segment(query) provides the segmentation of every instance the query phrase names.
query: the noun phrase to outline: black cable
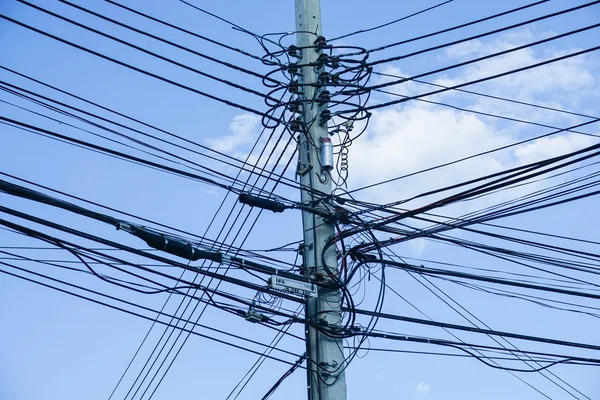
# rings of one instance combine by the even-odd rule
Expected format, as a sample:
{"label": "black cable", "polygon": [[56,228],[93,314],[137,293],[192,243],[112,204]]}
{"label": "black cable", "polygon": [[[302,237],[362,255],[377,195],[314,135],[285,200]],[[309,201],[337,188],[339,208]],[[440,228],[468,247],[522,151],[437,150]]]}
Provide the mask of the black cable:
{"label": "black cable", "polygon": [[104,0],[107,2],[115,6],[119,7],[135,14],[143,17],[163,25],[187,34],[199,39],[201,39],[208,42],[225,48],[239,53],[249,57],[257,60],[262,61],[261,57],[251,54],[241,49],[230,46],[218,41],[204,36],[183,28],[174,24],[169,23],[158,18],[153,17],[147,14],[141,12],[134,9],[118,3],[112,0]]}
{"label": "black cable", "polygon": [[[137,316],[144,319],[153,321],[154,318],[123,308],[72,292],[42,282],[0,269],[0,273],[2,273],[34,283],[67,294],[113,309],[124,312],[128,314]],[[157,320],[157,323],[184,330],[194,335],[240,349],[258,355],[262,354],[261,352],[237,345],[196,332],[191,329],[181,328],[169,324],[161,320]],[[109,297],[113,300],[123,302],[136,307],[148,310],[154,313],[158,313],[154,310],[119,298],[113,297],[99,292],[91,291],[94,293],[101,296]],[[236,337],[242,340],[248,341],[252,340],[223,331],[217,330],[208,326],[197,324],[193,324],[203,328],[216,331],[223,334]],[[27,272],[44,277],[44,278],[59,282],[65,285],[70,285],[86,291],[92,290],[76,286],[60,280],[31,271]],[[265,357],[290,365],[294,365],[294,363],[269,355]],[[21,269],[8,263],[0,262],[0,264],[11,267]],[[263,346],[267,346],[259,342],[254,342]]]}
{"label": "black cable", "polygon": [[[181,346],[168,366],[164,373],[162,377],[150,395],[150,399],[151,399],[163,380],[173,364],[178,355],[183,348],[183,346],[186,342],[190,336],[188,335],[184,340]],[[244,243],[247,239],[258,219],[258,215],[257,217],[243,240],[242,243]],[[202,316],[204,311],[207,308],[205,307],[201,312],[197,319],[198,320]],[[264,210],[259,210],[259,217],[261,213]],[[145,392],[150,388],[150,383]],[[250,213],[247,214],[246,221],[250,214]],[[217,287],[219,286],[221,282],[218,282]],[[172,348],[175,344],[177,342],[174,342]],[[235,241],[238,235],[233,240]],[[166,357],[163,362],[166,361]],[[158,369],[156,374],[158,374]],[[289,167],[289,162],[288,165]]]}
{"label": "black cable", "polygon": [[[250,368],[247,372],[234,387],[230,392],[225,400],[229,400],[239,386],[243,383],[243,385],[238,391],[233,400],[237,399],[250,381],[254,376],[258,370],[263,364],[266,359],[265,357],[259,357],[256,361]],[[273,339],[270,344],[269,343],[270,348],[265,349],[265,353],[269,352],[270,353],[279,343],[291,327],[291,324],[286,326],[282,326]],[[295,315],[298,315],[303,307],[301,304],[297,309]],[[245,383],[242,382],[246,379]]]}
{"label": "black cable", "polygon": [[[461,88],[467,86],[495,79],[512,74],[524,71],[542,66],[567,59],[599,50],[600,46],[596,46],[543,61],[493,75],[466,82],[445,88],[412,96],[398,100],[378,104],[371,106],[367,106],[362,109],[364,111],[387,107],[405,102],[411,100],[442,93],[447,91]],[[341,114],[351,112],[354,110],[344,110],[340,111],[335,112]]]}
{"label": "black cable", "polygon": [[[183,158],[175,154],[124,134],[63,110],[37,99],[33,98],[33,96],[52,102],[56,104],[84,114],[100,120],[106,122],[178,148],[178,149],[188,151],[226,165],[241,169],[246,172],[250,171],[246,167],[237,165],[232,162],[201,152],[143,131],[120,123],[116,121],[103,117],[99,115],[37,93],[0,80],[0,84],[9,86],[15,90],[12,90],[0,85],[0,89],[48,109],[81,121],[96,127],[126,138],[131,141],[164,153],[208,171],[212,170],[201,164],[192,161],[187,158]],[[177,135],[169,134],[190,143],[232,160],[239,164],[243,161],[207,147],[185,139]],[[288,183],[299,186],[290,179],[287,179]],[[265,173],[266,170],[259,168],[253,168]],[[29,94],[27,96],[20,91]],[[82,128],[75,127],[77,130]]]}
{"label": "black cable", "polygon": [[[377,65],[382,63],[394,61],[420,54],[466,42],[488,36],[533,23],[583,9],[600,3],[600,1],[597,0],[590,2],[556,12],[544,15],[518,23],[506,26],[479,34],[439,45],[430,47],[422,50],[405,55],[374,61],[369,63],[370,66]],[[430,34],[419,38],[411,39],[402,43],[406,43],[426,37],[433,36]],[[541,3],[539,2],[524,6],[520,9],[525,8]],[[402,44],[400,42],[393,45]]]}
{"label": "black cable", "polygon": [[[446,103],[422,99],[416,99],[417,101],[441,106],[468,113],[499,119],[515,122],[551,129],[560,129],[558,127],[542,123],[530,121],[522,119],[494,114],[486,112],[460,107]],[[592,137],[600,137],[600,135],[590,133],[581,131],[567,129],[564,131]],[[404,98],[408,96],[380,89],[374,90],[389,95]]]}
{"label": "black cable", "polygon": [[238,65],[223,61],[219,59],[207,55],[163,38],[163,37],[152,34],[113,19],[84,7],[71,2],[67,0],[58,0],[61,2],[102,19],[110,22],[135,32],[162,42],[198,56],[220,64],[225,66],[268,81],[275,84],[282,84],[282,83],[264,75],[242,67]]}
{"label": "black cable", "polygon": [[[547,292],[551,292],[566,295],[577,297],[595,299],[600,299],[600,295],[580,291],[568,290],[549,286],[537,285],[528,283],[518,282],[511,280],[467,273],[443,269],[437,269],[421,266],[416,266],[404,263],[397,262],[385,259],[384,263],[389,267],[393,267],[417,273],[436,277],[439,276],[450,276],[465,279],[492,283],[501,285],[505,285],[534,290]],[[370,262],[379,262],[375,260]]]}
{"label": "black cable", "polygon": [[[434,170],[438,169],[472,159],[478,157],[489,154],[533,141],[560,133],[569,130],[592,124],[600,121],[600,118],[593,120],[570,126],[571,127],[556,130],[545,134],[536,136],[532,138],[526,139],[506,145],[474,154],[472,155],[424,169],[397,177],[354,189],[346,193],[350,194],[380,185],[389,183]],[[380,208],[387,207],[387,205]]]}
{"label": "black cable", "polygon": [[[600,153],[596,152],[584,155],[578,158],[563,162],[565,159],[591,151],[595,151],[600,145],[596,144],[585,148],[581,150],[545,160],[493,174],[484,178],[480,178],[448,187],[417,195],[415,198],[421,197],[436,192],[473,183],[509,173],[511,174],[483,184],[419,208],[369,224],[369,229],[377,228],[381,230],[383,225],[413,216],[441,206],[470,198],[475,195],[479,195],[506,186],[524,181],[537,176],[584,160],[595,156]],[[396,238],[385,241],[386,245],[396,243],[401,240]],[[349,229],[344,235],[354,233],[357,229]],[[561,201],[547,206],[555,205],[566,201]],[[357,228],[364,231],[367,228]],[[516,213],[526,212],[521,210]],[[504,216],[515,214],[504,214]],[[563,164],[556,164],[561,161]],[[582,197],[575,197],[574,200]],[[381,245],[385,242],[378,242]],[[541,168],[550,166],[542,170]],[[539,207],[538,207],[529,210],[538,209]]]}
{"label": "black cable", "polygon": [[445,33],[465,27],[473,25],[507,15],[530,8],[534,6],[542,4],[547,2],[550,0],[540,0],[542,1],[537,1],[512,9],[502,12],[486,17],[475,20],[455,26],[430,33],[409,39],[394,43],[369,50],[367,51],[370,53],[383,50],[400,45],[405,44],[427,38],[435,36],[440,34]]}
{"label": "black cable", "polygon": [[[2,175],[36,187],[42,189],[79,201],[133,218],[143,221],[145,223],[149,223],[171,231],[177,232],[177,234],[170,233],[168,234],[174,236],[182,234],[200,241],[200,243],[207,242],[209,246],[214,247],[217,243],[202,236],[148,219],[146,218],[117,209],[80,197],[42,185],[36,183],[29,180],[23,179],[0,171],[0,175]],[[243,254],[247,256],[270,262],[279,265],[279,260],[254,253],[252,251],[230,246],[221,246],[222,250],[235,252],[237,254]],[[155,249],[147,248],[138,250],[146,251],[158,251]],[[281,265],[286,266],[295,265],[284,262],[281,262]],[[189,240],[184,238],[182,239],[191,242],[195,240]],[[118,250],[112,247],[111,250]],[[93,250],[102,250],[100,249],[92,249]],[[0,248],[5,248],[1,246]]]}
{"label": "black cable", "polygon": [[383,28],[390,25],[403,21],[410,18],[427,12],[452,2],[453,0],[446,0],[429,7],[410,14],[400,18],[394,20],[371,28],[358,30],[353,32],[336,37],[328,39],[329,42],[349,37],[357,34],[364,33],[372,31]]}
{"label": "black cable", "polygon": [[[541,109],[565,114],[593,119],[597,119],[597,117],[586,114],[565,110],[554,107],[546,106],[508,98],[465,89],[452,89],[458,92],[470,94],[477,96],[493,99],[516,104],[528,106]],[[373,71],[372,74],[388,77],[397,78],[401,80],[410,80],[417,83],[448,89],[448,86],[417,79],[411,79],[408,77],[392,74]],[[384,92],[389,94],[389,92]]]}
{"label": "black cable", "polygon": [[[452,347],[461,350],[465,348],[476,348],[486,350],[492,350],[500,351],[505,350],[499,347],[475,344],[455,342],[433,338],[421,337],[416,337],[405,335],[400,335],[393,333],[385,333],[373,332],[368,335],[371,337],[382,338],[392,340],[403,341],[417,343]],[[572,356],[534,351],[527,351],[521,350],[520,353],[532,355],[543,356],[557,357],[562,359],[561,363],[567,363],[575,361],[578,361],[590,366],[598,366],[600,363],[600,359],[584,357]],[[528,371],[532,373],[536,371]]]}
{"label": "black cable", "polygon": [[[160,384],[173,364],[179,353],[182,350],[183,346],[188,339],[189,335],[188,336],[184,338],[184,340],[182,344],[179,348],[173,359],[172,359],[159,382],[152,393],[151,392],[150,398],[152,397],[160,385]],[[254,222],[252,226],[244,238],[242,243],[245,242],[257,221],[262,212],[262,210],[260,210],[257,217]],[[242,210],[241,208],[240,210],[237,217],[236,217],[227,234],[226,237],[228,237],[235,224],[235,223],[241,214]],[[154,376],[153,381],[157,374],[158,374],[161,367],[167,359],[166,356],[165,358],[159,367]],[[172,348],[169,350],[169,354],[171,352],[177,342],[178,338],[177,338],[171,347]],[[250,211],[242,224],[242,226],[244,225],[250,215]],[[198,321],[203,314],[203,313],[206,308],[204,308],[200,313],[198,317]],[[150,387],[152,381],[148,385],[142,396],[144,396],[144,395]],[[219,233],[219,236],[223,231],[224,227],[225,229],[225,224],[223,224],[223,227]],[[192,315],[194,313],[198,305],[197,304],[192,311]],[[283,136],[284,130],[280,136],[279,141]],[[255,186],[258,182],[258,177],[256,181],[253,186]],[[231,216],[231,211],[227,219],[228,221],[230,216]],[[273,146],[273,151],[274,151],[277,146]],[[285,169],[289,166],[290,162],[289,161]],[[259,157],[259,158],[259,160],[262,156],[262,151]],[[234,242],[237,238],[237,234],[236,236],[233,240]],[[289,140],[286,146],[289,145],[290,141]],[[247,182],[249,182],[250,178],[248,178]],[[238,235],[240,231],[241,233],[241,227],[239,232],[238,230]],[[255,145],[258,144],[258,140]],[[277,183],[276,181],[275,185],[276,187]],[[218,283],[217,285],[217,286],[221,283]],[[189,305],[191,303],[188,303],[188,307]],[[267,184],[265,181],[265,185]],[[271,154],[273,153],[272,151]],[[291,162],[291,157],[290,160]],[[233,213],[233,208],[232,211]],[[187,305],[186,308],[187,310]],[[168,353],[167,356],[168,358]]]}
{"label": "black cable", "polygon": [[[407,274],[424,286],[440,299],[442,301],[461,316],[464,318],[474,326],[477,327],[476,325],[446,301],[443,299],[432,290],[421,282],[411,274]],[[385,284],[386,288],[390,289],[394,293],[426,317],[427,319],[433,321],[430,317],[417,308],[409,302],[395,290],[389,286],[390,285]],[[547,395],[540,390],[524,380],[518,376],[512,373],[512,371],[507,371],[513,376],[533,389],[544,396],[550,399]],[[464,343],[457,335],[453,333],[447,328],[443,328],[444,330],[456,339]],[[502,345],[494,336],[490,336],[497,344]],[[483,357],[483,353],[481,351],[477,351],[479,356]],[[500,366],[496,361],[492,360],[495,365],[499,367]],[[388,249],[390,251],[395,255],[392,250]],[[461,305],[455,302],[457,304],[464,309]],[[487,325],[486,328],[491,329]],[[521,360],[520,359],[517,355],[517,359]]]}
{"label": "black cable", "polygon": [[[46,135],[61,139],[73,143],[101,152],[105,154],[109,154],[125,160],[129,160],[146,166],[150,166],[165,171],[220,187],[229,191],[236,191],[233,187],[226,185],[205,177],[175,168],[160,164],[134,156],[77,139],[73,138],[48,130],[18,121],[5,117],[0,115],[0,121],[4,121],[24,128],[29,129],[43,133]],[[224,174],[217,172],[217,174],[224,175]]]}
{"label": "black cable", "polygon": [[[128,120],[158,131],[172,137],[180,140],[188,144],[214,153],[222,157],[229,159],[238,163],[243,163],[243,161],[219,151],[213,149],[202,144],[165,130],[153,125],[119,112],[115,110],[74,94],[68,91],[59,88],[4,66],[0,65],[0,69],[5,70],[36,83],[49,88],[106,111],[124,118]],[[6,82],[1,82],[17,89],[66,107],[85,113],[86,111],[44,96],[38,93],[26,90],[17,86]],[[137,129],[128,126],[106,118],[106,121],[121,127],[143,135],[148,136],[149,134]],[[194,153],[211,159],[220,162],[225,162],[218,158],[193,150],[186,146],[185,149]],[[166,141],[154,135],[149,135],[155,139],[178,147],[180,146],[172,142]],[[103,119],[99,115],[92,113],[87,114],[99,119]],[[238,168],[240,167],[229,162],[228,165]]]}
{"label": "black cable", "polygon": [[[491,330],[492,328],[455,300],[432,282],[425,276],[420,277],[440,292],[450,301],[451,301],[467,313],[486,328]],[[457,310],[445,300],[441,298],[438,294],[412,274],[408,274],[429,290],[437,297],[474,326],[478,326],[476,324]],[[557,379],[589,400],[592,400],[587,396],[555,374],[551,371],[547,371],[547,373]],[[570,392],[560,384],[550,377],[540,371],[541,375],[576,399],[577,397]],[[536,363],[539,368],[543,367],[539,361],[534,360],[531,356],[527,356],[527,359],[523,359],[523,362],[527,365],[531,367],[530,362]],[[507,344],[518,350],[519,349],[506,338],[502,338]],[[497,344],[502,345],[498,339],[491,337]],[[528,385],[533,388],[533,386],[526,382],[523,382]],[[521,379],[521,378],[513,374],[517,379]],[[494,360],[493,363],[499,366]],[[536,387],[534,390],[539,391]],[[518,357],[516,358],[520,359],[522,358]]]}
{"label": "black cable", "polygon": [[[165,258],[155,254],[142,251],[105,239],[80,231],[70,228],[39,218],[2,206],[0,206],[0,211],[5,213],[56,229],[99,243],[124,250],[131,253],[172,265],[220,280],[224,280],[256,291],[270,291],[270,290],[255,284],[251,283],[199,268],[190,267],[177,261]],[[57,240],[50,236],[0,218],[0,224],[10,228],[24,233],[27,235],[42,238],[56,244]],[[271,292],[283,298],[297,302],[303,302],[299,299],[281,292]],[[154,273],[169,276],[158,271],[151,271]],[[114,258],[113,256],[104,255],[105,257]]]}
{"label": "black cable", "polygon": [[[59,19],[94,33],[98,35],[159,59],[166,62],[208,78],[251,94],[274,101],[278,99],[269,98],[263,93],[254,90],[245,85],[241,85],[225,79],[209,74],[198,69],[146,49],[142,47],[126,41],[73,20],[24,0],[16,0],[28,6]],[[162,41],[176,47],[193,53],[196,55],[202,54],[189,49],[172,42],[168,41],[152,34],[153,39]],[[101,15],[87,10],[81,7],[76,7],[97,16]],[[62,2],[75,7],[72,3],[62,0]],[[134,28],[119,23],[120,26],[124,26],[130,29]],[[150,34],[144,33],[145,35],[150,36]],[[116,23],[112,19],[110,22]],[[137,33],[142,33],[142,31],[137,31]],[[104,19],[109,20],[105,16]]]}
{"label": "black cable", "polygon": [[65,44],[119,65],[178,87],[227,105],[258,115],[278,124],[282,122],[273,118],[269,115],[264,113],[211,94],[202,91],[180,83],[143,69],[113,58],[104,54],[74,43],[14,19],[0,13],[0,18],[42,35],[53,39]]}
{"label": "black cable", "polygon": [[[83,122],[131,141],[137,144],[168,156],[172,157],[173,159],[134,146],[86,129],[32,110],[1,99],[0,102],[4,103],[44,118],[48,119],[57,123],[92,135],[108,141],[143,153],[157,158],[161,161],[165,161],[189,168],[192,170],[205,173],[206,175],[218,178],[219,174],[214,173],[215,170],[166,150],[149,144],[109,128],[73,114],[56,109],[51,106],[47,108]],[[19,96],[21,95],[6,88],[0,85],[0,90],[7,91]],[[233,185],[237,183],[229,177]],[[37,102],[40,105],[45,106],[47,105]],[[192,164],[193,166],[186,165],[186,163]]]}
{"label": "black cable", "polygon": [[226,19],[208,11],[200,7],[188,2],[184,0],[179,0],[180,2],[185,4],[194,9],[210,16],[217,19],[230,25],[235,29],[248,34],[256,38],[260,38],[261,40],[265,40],[269,41],[274,44],[278,44],[264,36],[266,35],[260,36]]}
{"label": "black cable", "polygon": [[[150,361],[161,342],[167,333],[167,330],[165,329],[162,334],[158,342],[154,348],[151,354],[142,368],[142,369],[136,378],[136,379],[130,388],[126,396],[127,397],[141,376],[145,368]],[[216,217],[224,205],[229,193],[229,191],[224,198],[209,224],[206,230],[206,235],[214,222],[216,218]],[[225,222],[222,226],[222,227],[217,236],[217,238],[219,238],[224,230],[225,226],[231,215],[231,212],[233,212],[233,208],[230,213],[227,217]],[[164,345],[163,344],[163,349],[166,344],[170,338],[174,331],[172,330],[167,337],[167,338]],[[248,158],[249,158],[257,144],[258,144],[258,138],[254,146],[250,152],[248,156]],[[175,313],[179,312],[180,308],[184,305],[181,301]],[[191,303],[189,302],[188,301],[188,305],[183,309],[182,314],[183,315]],[[192,316],[195,311],[197,306],[193,308],[191,314],[190,312],[190,317]],[[159,356],[160,356],[160,352],[162,352],[162,348],[161,350],[157,356],[153,364],[157,361]],[[176,339],[176,340],[173,344],[172,349],[179,337],[178,335]],[[138,388],[138,391],[141,386],[142,382]],[[150,369],[146,375],[147,378]],[[203,283],[203,280],[199,281]],[[203,314],[201,312],[200,316]],[[238,171],[238,175],[239,177],[239,173]],[[166,376],[166,374],[162,376]],[[198,321],[200,317],[197,320]],[[226,272],[228,271],[227,269]],[[166,361],[166,356],[165,359]],[[175,357],[173,360],[174,361]],[[156,378],[156,373],[155,376]]]}
{"label": "black cable", "polygon": [[260,400],[266,400],[271,397],[272,394],[276,391],[283,381],[293,373],[296,369],[301,368],[301,364],[306,360],[306,353],[300,357],[292,366],[292,367],[283,374],[267,392]]}
{"label": "black cable", "polygon": [[[371,316],[375,315],[379,318],[431,326],[440,327],[451,329],[502,337],[555,345],[592,350],[600,351],[600,345],[594,345],[585,343],[581,343],[527,335],[522,334],[485,329],[467,326],[433,321],[410,317],[358,309],[354,309],[353,312],[358,314]],[[509,350],[513,352],[518,350]]]}

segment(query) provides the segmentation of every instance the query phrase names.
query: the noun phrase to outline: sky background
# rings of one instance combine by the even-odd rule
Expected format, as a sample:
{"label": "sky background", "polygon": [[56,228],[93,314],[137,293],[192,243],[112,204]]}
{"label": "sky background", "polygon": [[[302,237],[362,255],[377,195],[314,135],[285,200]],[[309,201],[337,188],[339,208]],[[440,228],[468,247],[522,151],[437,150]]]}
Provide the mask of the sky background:
{"label": "sky background", "polygon": [[[151,322],[0,273],[0,400],[107,399],[149,328]],[[1,124],[0,171],[183,230],[248,249],[271,249],[302,238],[300,212],[262,213],[245,241],[250,222],[235,235],[248,211],[253,220],[259,211],[245,209],[237,223],[225,219],[237,200],[222,189],[136,165]],[[0,19],[0,65],[32,77],[237,158],[257,159],[251,148],[261,132],[260,117],[151,78]],[[374,111],[367,130],[349,149],[349,190],[552,131],[547,128],[488,117],[463,110],[491,113],[564,128],[590,119],[450,91],[427,99],[464,109],[414,101]],[[372,351],[361,351],[346,372],[349,399],[455,400],[478,399],[572,399],[570,395],[537,373],[513,375],[484,365],[475,359]],[[473,86],[467,89],[594,116],[599,114],[599,60],[596,52]],[[520,300],[491,295],[442,281],[434,282],[452,298],[494,329],[596,344],[599,320],[588,315],[560,312]],[[575,133],[563,133],[428,173],[356,193],[358,199],[383,203],[411,197],[422,192],[597,144],[598,138]],[[203,398],[224,399],[259,356],[200,337],[190,337],[152,399]],[[0,0],[0,13],[73,42],[205,92],[264,112],[267,108],[262,99],[121,45],[11,0]],[[598,23],[600,5],[374,68],[377,73],[410,76]],[[344,38],[335,44],[374,48],[527,4],[522,1],[489,2],[456,0],[437,9],[378,30]],[[423,78],[447,87],[599,45],[597,28],[566,38]],[[31,0],[38,5],[202,71],[266,93],[260,80],[124,29],[56,1]],[[429,1],[332,1],[322,3],[323,34],[330,38],[381,24],[437,4]],[[174,24],[259,56],[264,52],[254,38],[213,17],[174,0],[119,2]],[[505,225],[595,240],[598,225],[597,200],[593,198],[499,221]],[[266,0],[257,2],[227,1],[192,2],[257,34],[294,31],[294,2]],[[466,322],[408,273],[391,269],[386,275],[388,285],[402,297],[388,289],[383,312],[461,324]],[[136,16],[108,2],[73,2],[219,59],[264,74],[270,69],[260,62]],[[418,239],[393,248],[413,263],[436,267],[435,261],[524,273],[530,271],[494,258],[435,241]],[[555,0],[508,16],[370,55],[369,61],[405,54],[578,5],[584,2]],[[141,241],[103,224],[56,209],[1,194],[0,204],[142,249]],[[143,154],[14,106],[49,114],[45,109],[1,91],[0,115],[138,155]],[[168,296],[135,294],[109,285],[92,277],[30,263],[18,264],[159,310]],[[199,321],[206,326],[268,343],[276,333],[210,307]],[[456,217],[583,174],[579,172],[437,210],[441,214]],[[550,370],[590,398],[600,398],[598,367],[559,365]],[[259,399],[290,366],[268,359],[238,398]],[[125,123],[122,119],[1,69],[1,80]],[[113,399],[123,399],[164,329],[154,329]],[[291,400],[306,398],[304,370],[297,370],[271,398]],[[382,320],[378,328],[402,333],[452,339],[447,331]],[[393,94],[373,93],[370,105],[429,90],[424,84],[407,83],[387,88]],[[374,348],[447,352],[445,348],[371,339],[367,344]],[[183,149],[172,149],[184,158],[232,175],[237,170]],[[42,242],[0,229],[1,246],[45,246]],[[361,309],[371,307],[380,284],[375,277],[358,288],[357,298],[365,297]],[[19,254],[45,259],[76,260],[60,250],[19,250]],[[198,326],[196,332],[262,351],[259,347]],[[299,355],[304,351],[303,341],[285,337],[278,347]],[[494,345],[488,337],[458,332],[460,339]],[[564,349],[514,341],[518,347],[542,351]],[[279,187],[275,193],[295,200],[299,197],[293,188]],[[254,293],[224,283],[223,289],[251,298]],[[430,197],[403,205],[410,209],[435,199]],[[580,128],[585,133],[600,134],[598,124]],[[570,354],[597,356],[597,352],[565,349]],[[295,361],[293,354],[273,353],[289,362]],[[263,135],[258,146],[276,146]],[[293,252],[275,255],[293,263]],[[373,75],[372,83],[382,83],[391,78]],[[179,302],[171,301],[165,309],[174,313]],[[282,171],[272,160],[262,167]],[[577,248],[597,253],[592,244]],[[295,160],[286,175],[294,178]],[[62,116],[61,121],[86,127]],[[289,331],[302,336],[302,326]],[[471,238],[468,234],[452,232],[456,237]]]}

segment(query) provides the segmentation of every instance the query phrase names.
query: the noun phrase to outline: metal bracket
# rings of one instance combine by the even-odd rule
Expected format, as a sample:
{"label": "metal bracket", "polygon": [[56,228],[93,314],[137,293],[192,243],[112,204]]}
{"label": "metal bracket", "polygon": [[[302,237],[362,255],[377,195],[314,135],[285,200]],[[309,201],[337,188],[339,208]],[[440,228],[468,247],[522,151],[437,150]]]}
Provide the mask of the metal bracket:
{"label": "metal bracket", "polygon": [[307,173],[312,169],[312,165],[310,164],[308,164],[308,165],[302,168],[297,171],[297,175],[299,175],[303,176]]}
{"label": "metal bracket", "polygon": [[320,183],[323,184],[327,183],[328,182],[328,178],[326,173],[323,173],[319,174],[316,172],[315,171],[315,175],[317,175],[317,177]]}

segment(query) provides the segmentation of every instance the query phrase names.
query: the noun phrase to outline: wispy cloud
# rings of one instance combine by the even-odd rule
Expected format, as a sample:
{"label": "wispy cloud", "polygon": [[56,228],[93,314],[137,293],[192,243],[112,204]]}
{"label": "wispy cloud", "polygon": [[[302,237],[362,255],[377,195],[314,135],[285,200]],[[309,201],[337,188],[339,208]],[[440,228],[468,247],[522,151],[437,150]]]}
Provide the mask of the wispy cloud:
{"label": "wispy cloud", "polygon": [[423,399],[428,395],[431,390],[430,386],[426,383],[424,381],[420,381],[417,386],[416,385],[415,392],[413,398],[413,400]]}

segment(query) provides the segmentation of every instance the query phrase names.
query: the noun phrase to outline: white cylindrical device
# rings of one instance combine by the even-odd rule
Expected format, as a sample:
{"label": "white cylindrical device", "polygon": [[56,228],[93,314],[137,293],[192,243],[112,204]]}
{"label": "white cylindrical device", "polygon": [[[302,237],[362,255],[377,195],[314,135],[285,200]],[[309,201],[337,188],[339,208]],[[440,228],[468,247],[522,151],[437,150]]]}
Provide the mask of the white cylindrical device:
{"label": "white cylindrical device", "polygon": [[332,170],[334,165],[333,146],[331,139],[326,137],[320,139],[321,143],[321,166],[322,170],[327,171]]}

